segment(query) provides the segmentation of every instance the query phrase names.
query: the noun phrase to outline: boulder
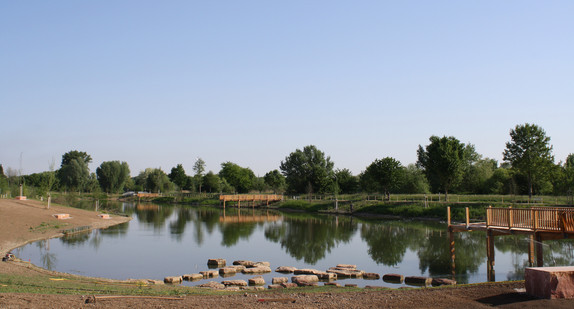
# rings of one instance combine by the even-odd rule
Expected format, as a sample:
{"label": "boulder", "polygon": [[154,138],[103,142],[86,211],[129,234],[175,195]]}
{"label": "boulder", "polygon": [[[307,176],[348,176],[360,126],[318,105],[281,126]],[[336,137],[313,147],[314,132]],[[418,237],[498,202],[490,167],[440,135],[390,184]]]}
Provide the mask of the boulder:
{"label": "boulder", "polygon": [[254,263],[252,267],[270,267],[270,262],[257,262],[255,263]]}
{"label": "boulder", "polygon": [[298,269],[294,267],[283,266],[279,266],[275,271],[281,273],[293,273],[293,272]]}
{"label": "boulder", "polygon": [[219,269],[219,274],[223,276],[226,275],[235,275],[237,271],[236,268],[232,267],[224,267]]}
{"label": "boulder", "polygon": [[205,283],[197,286],[203,288],[220,289],[224,289],[225,287],[225,285],[214,281],[212,281]]}
{"label": "boulder", "polygon": [[254,267],[252,266],[256,263],[255,262],[246,260],[237,260],[233,262],[233,265],[240,265],[246,267]]}
{"label": "boulder", "polygon": [[292,279],[292,283],[294,283],[298,285],[299,286],[305,286],[318,285],[318,281],[319,281],[318,277],[315,275],[299,275],[297,276],[293,276]]}
{"label": "boulder", "polygon": [[250,285],[255,285],[259,286],[267,284],[266,283],[263,277],[259,276],[258,276],[248,279],[249,286]]}
{"label": "boulder", "polygon": [[228,291],[238,291],[240,290],[240,286],[225,286],[225,290]]}
{"label": "boulder", "polygon": [[280,289],[285,288],[282,285],[278,284],[270,284],[272,285],[268,285],[268,289]]}
{"label": "boulder", "polygon": [[357,265],[345,264],[339,264],[335,267],[337,268],[346,269],[356,269],[357,267]]}
{"label": "boulder", "polygon": [[212,270],[208,271],[200,271],[200,275],[201,273],[205,279],[210,278],[215,278],[219,276],[219,272],[216,270]]}
{"label": "boulder", "polygon": [[226,260],[224,259],[208,259],[208,261],[207,263],[209,266],[224,267],[226,266]]}
{"label": "boulder", "polygon": [[547,299],[570,298],[574,298],[574,266],[565,266],[563,267],[529,267],[525,268],[525,283],[526,293],[533,296]]}
{"label": "boulder", "polygon": [[372,280],[376,280],[380,279],[380,275],[376,273],[364,273],[363,276],[364,279]]}
{"label": "boulder", "polygon": [[404,280],[405,284],[415,286],[427,286],[431,285],[432,281],[432,278],[427,277],[415,276],[407,276],[409,277],[405,277]]}
{"label": "boulder", "polygon": [[403,275],[395,274],[385,274],[383,277],[383,281],[390,283],[393,283],[402,284],[404,280],[404,276]]}
{"label": "boulder", "polygon": [[336,274],[338,278],[361,278],[363,277],[364,271],[351,269],[343,269],[331,268],[326,272]]}
{"label": "boulder", "polygon": [[182,276],[174,276],[172,277],[165,277],[164,279],[164,283],[168,283],[173,284],[181,283],[183,281]]}
{"label": "boulder", "polygon": [[263,266],[259,266],[259,267],[250,268],[246,268],[241,272],[244,274],[256,274],[267,273],[271,272],[271,271],[270,267]]}
{"label": "boulder", "polygon": [[456,281],[454,280],[443,278],[433,278],[431,283],[433,287],[434,286],[449,285],[456,285]]}
{"label": "boulder", "polygon": [[236,287],[242,286],[246,286],[249,284],[244,280],[224,280],[226,281],[222,281],[222,284],[226,286],[238,286]]}
{"label": "boulder", "polygon": [[313,269],[297,269],[292,272],[296,275],[306,274],[313,275],[320,272],[320,271]]}
{"label": "boulder", "polygon": [[200,280],[204,278],[204,275],[202,274],[197,273],[193,274],[186,274],[182,276],[182,279],[186,281],[196,281]]}
{"label": "boulder", "polygon": [[333,273],[323,272],[318,272],[314,274],[321,280],[326,280],[328,281],[337,280],[337,274]]}
{"label": "boulder", "polygon": [[275,277],[273,278],[272,279],[272,284],[279,284],[288,282],[288,278],[286,277]]}
{"label": "boulder", "polygon": [[330,286],[338,287],[342,286],[338,283],[334,282],[328,282],[324,283],[324,286]]}
{"label": "boulder", "polygon": [[279,284],[284,288],[294,288],[300,286],[298,285],[299,284],[286,282],[284,283]]}
{"label": "boulder", "polygon": [[242,272],[246,267],[242,265],[231,265],[233,266],[226,266],[228,267],[233,268],[237,271],[235,272]]}

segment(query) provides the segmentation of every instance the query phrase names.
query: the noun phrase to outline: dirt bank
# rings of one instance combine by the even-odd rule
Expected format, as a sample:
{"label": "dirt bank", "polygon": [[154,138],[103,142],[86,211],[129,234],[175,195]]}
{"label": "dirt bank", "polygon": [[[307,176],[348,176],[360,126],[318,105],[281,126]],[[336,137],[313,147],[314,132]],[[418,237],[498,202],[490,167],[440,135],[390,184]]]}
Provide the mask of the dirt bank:
{"label": "dirt bank", "polygon": [[[214,295],[186,295],[180,299],[154,298],[98,298],[95,303],[86,303],[86,299],[94,293],[88,292],[84,295],[76,295],[82,290],[75,290],[74,280],[85,282],[86,278],[75,276],[66,277],[72,287],[62,288],[53,294],[19,293],[4,293],[11,285],[20,284],[18,280],[10,279],[17,276],[36,282],[45,282],[43,287],[50,284],[50,279],[58,273],[39,270],[26,263],[0,262],[0,308],[103,308],[114,307],[133,308],[202,308],[206,307],[221,308],[241,307],[270,308],[402,308],[408,307],[427,308],[483,308],[495,306],[506,308],[574,308],[574,300],[544,300],[534,299],[521,292],[524,287],[524,282],[513,282],[482,284],[444,288],[406,289],[366,289],[346,291],[346,288],[335,288],[321,292],[310,293],[307,288],[297,288],[283,292],[270,291],[223,293],[214,292]],[[61,236],[61,230],[82,226],[90,226],[94,228],[103,228],[130,220],[123,217],[113,217],[108,220],[102,219],[94,212],[53,205],[50,209],[45,209],[45,204],[37,201],[21,201],[0,199],[0,253],[4,254],[10,250],[32,241]],[[52,215],[61,213],[68,213],[73,219],[59,220]],[[98,282],[98,287],[105,286],[106,282]]]}

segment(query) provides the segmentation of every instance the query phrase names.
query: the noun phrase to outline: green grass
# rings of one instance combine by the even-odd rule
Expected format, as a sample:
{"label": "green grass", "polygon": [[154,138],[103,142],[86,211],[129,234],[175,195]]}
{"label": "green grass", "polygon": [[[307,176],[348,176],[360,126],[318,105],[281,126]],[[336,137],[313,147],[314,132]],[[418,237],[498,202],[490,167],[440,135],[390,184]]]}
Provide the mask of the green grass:
{"label": "green grass", "polygon": [[52,229],[60,229],[69,225],[68,223],[54,222],[42,222],[41,224],[35,227],[31,227],[29,228],[31,232],[45,232]]}

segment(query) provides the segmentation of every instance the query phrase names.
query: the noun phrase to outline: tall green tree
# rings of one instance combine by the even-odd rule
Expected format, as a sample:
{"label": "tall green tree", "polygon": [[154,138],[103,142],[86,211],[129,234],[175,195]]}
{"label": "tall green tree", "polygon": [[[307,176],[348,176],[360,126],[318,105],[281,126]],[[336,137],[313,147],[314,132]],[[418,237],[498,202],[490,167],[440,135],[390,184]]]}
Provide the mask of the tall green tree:
{"label": "tall green tree", "polygon": [[171,182],[178,186],[180,190],[183,190],[186,186],[188,182],[188,177],[182,165],[183,164],[178,164],[177,166],[172,168],[170,174],[168,175]]}
{"label": "tall green tree", "polygon": [[359,186],[359,181],[358,177],[354,176],[349,169],[336,169],[335,172],[335,178],[339,188],[341,194],[348,194],[357,193]]}
{"label": "tall green tree", "polygon": [[436,136],[429,137],[430,144],[423,148],[420,144],[417,152],[418,158],[417,165],[424,169],[425,174],[434,191],[444,190],[445,194],[445,199],[448,200],[448,194],[449,190],[457,185],[461,181],[465,166],[467,166],[474,150],[472,146],[468,147],[463,143],[454,137],[448,137],[444,136],[440,138]]}
{"label": "tall green tree", "polygon": [[410,164],[404,168],[404,180],[401,187],[400,192],[410,194],[425,194],[430,192],[430,186],[422,169],[418,167],[414,164]]}
{"label": "tall green tree", "polygon": [[530,199],[533,194],[533,184],[537,181],[543,181],[547,176],[551,170],[554,163],[554,157],[552,154],[552,145],[549,144],[550,139],[542,128],[534,124],[526,124],[522,125],[517,125],[510,133],[511,141],[507,142],[505,151],[503,153],[503,159],[511,164],[512,168],[526,176],[528,183],[528,194]]}
{"label": "tall green tree", "polygon": [[215,192],[220,192],[221,190],[221,180],[218,175],[214,174],[211,170],[203,177],[204,189],[205,191],[210,193]]}
{"label": "tall green tree", "polygon": [[57,171],[56,175],[61,185],[68,190],[76,190],[81,191],[88,183],[90,179],[90,173],[88,165],[92,160],[91,156],[84,152],[74,150],[63,154],[62,159],[61,168]]}
{"label": "tall green tree", "polygon": [[400,188],[404,178],[404,170],[401,163],[397,160],[391,157],[387,157],[382,159],[377,159],[370,164],[362,175],[365,179],[365,182],[371,182],[384,194],[387,200],[390,200],[390,192],[395,192]]}
{"label": "tall green tree", "polygon": [[130,170],[128,165],[126,162],[114,161],[106,161],[101,164],[96,170],[97,179],[102,190],[107,193],[118,193],[123,191],[124,187],[130,178]]}
{"label": "tall green tree", "polygon": [[238,193],[248,193],[253,187],[254,182],[256,177],[252,170],[248,168],[244,168],[234,163],[230,162],[225,162],[221,164],[221,169],[219,173],[219,176],[224,179],[232,186],[236,189]]}
{"label": "tall green tree", "polygon": [[193,169],[195,173],[196,183],[197,181],[198,189],[199,193],[201,193],[201,189],[203,181],[203,174],[205,170],[205,162],[202,158],[197,158],[196,162],[194,164]]}
{"label": "tall green tree", "polygon": [[286,184],[285,177],[279,172],[280,171],[276,169],[274,170],[269,172],[265,174],[263,178],[266,185],[274,191],[275,194],[280,193],[284,191],[286,186]]}
{"label": "tall green tree", "polygon": [[280,168],[286,179],[288,191],[292,193],[331,193],[332,189],[332,185],[334,178],[333,170],[334,164],[331,159],[313,145],[304,146],[303,150],[297,149],[288,156],[280,163]]}
{"label": "tall green tree", "polygon": [[158,192],[156,193],[165,192],[169,192],[173,188],[173,184],[165,172],[158,168],[159,169],[153,169],[147,176],[146,183],[146,187],[152,192]]}

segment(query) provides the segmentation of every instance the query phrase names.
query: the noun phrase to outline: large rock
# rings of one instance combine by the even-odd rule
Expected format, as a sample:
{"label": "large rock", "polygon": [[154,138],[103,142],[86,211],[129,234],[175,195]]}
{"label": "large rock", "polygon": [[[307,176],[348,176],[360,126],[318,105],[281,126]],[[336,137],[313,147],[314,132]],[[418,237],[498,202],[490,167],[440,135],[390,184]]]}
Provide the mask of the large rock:
{"label": "large rock", "polygon": [[335,267],[337,268],[344,269],[356,269],[357,267],[356,265],[346,264],[339,264]]}
{"label": "large rock", "polygon": [[292,283],[294,283],[298,285],[299,286],[306,286],[317,285],[319,278],[315,275],[299,275],[297,276],[293,276],[292,279]]}
{"label": "large rock", "polygon": [[223,276],[226,276],[235,275],[237,271],[235,267],[224,267],[219,269],[219,274]]}
{"label": "large rock", "polygon": [[221,282],[226,286],[246,286],[249,284],[244,280],[226,280]]}
{"label": "large rock", "polygon": [[280,285],[285,288],[294,288],[299,286],[299,285],[295,283],[283,282],[285,283],[281,283]]}
{"label": "large rock", "polygon": [[451,285],[456,285],[456,281],[454,280],[443,278],[433,278],[431,283],[433,287],[434,286]]}
{"label": "large rock", "polygon": [[300,275],[305,274],[313,275],[320,272],[319,270],[313,269],[297,269],[292,272],[296,275]]}
{"label": "large rock", "polygon": [[224,289],[225,287],[225,285],[214,281],[212,281],[205,283],[197,286],[203,288],[220,289]]}
{"label": "large rock", "polygon": [[296,270],[298,269],[294,267],[284,266],[280,266],[274,271],[281,273],[294,273],[295,269]]}
{"label": "large rock", "polygon": [[225,267],[226,265],[226,260],[224,259],[208,259],[207,265],[208,264],[209,266],[220,267]]}
{"label": "large rock", "polygon": [[280,289],[285,288],[282,285],[278,284],[270,284],[272,285],[268,285],[268,289]]}
{"label": "large rock", "polygon": [[432,278],[427,277],[415,276],[409,276],[404,279],[405,284],[415,286],[427,286],[431,285],[432,281]]}
{"label": "large rock", "polygon": [[259,266],[259,267],[250,268],[246,268],[241,272],[244,274],[258,274],[267,273],[271,272],[271,271],[270,267],[263,266]]}
{"label": "large rock", "polygon": [[254,285],[258,286],[265,285],[266,283],[263,277],[259,276],[258,276],[248,279],[249,286],[250,285]]}
{"label": "large rock", "polygon": [[564,298],[574,298],[574,266],[569,266],[565,267],[530,267],[525,269],[525,285],[527,294],[541,298],[551,299]]}
{"label": "large rock", "polygon": [[204,275],[202,274],[197,273],[193,274],[186,274],[182,276],[182,279],[188,281],[196,281],[200,280],[204,278]]}
{"label": "large rock", "polygon": [[272,284],[279,284],[288,282],[288,277],[276,277],[272,278]]}
{"label": "large rock", "polygon": [[328,281],[337,280],[337,274],[333,273],[323,272],[316,272],[315,275],[321,280],[326,280]]}
{"label": "large rock", "polygon": [[219,276],[219,274],[217,270],[212,270],[208,271],[200,271],[200,275],[201,273],[205,279],[210,278],[215,278]]}
{"label": "large rock", "polygon": [[264,262],[258,262],[254,263],[252,267],[270,267],[270,262],[268,262],[262,261]]}
{"label": "large rock", "polygon": [[337,267],[333,267],[326,271],[328,272],[336,274],[338,278],[362,278],[364,273],[364,272],[365,271],[348,268],[349,269],[344,269]]}
{"label": "large rock", "polygon": [[364,273],[363,276],[364,279],[372,280],[376,280],[380,279],[380,275],[376,273]]}
{"label": "large rock", "polygon": [[228,267],[233,268],[237,271],[235,272],[242,272],[246,267],[242,265],[231,265],[233,266],[226,266]]}
{"label": "large rock", "polygon": [[399,274],[385,274],[383,277],[383,281],[390,283],[393,283],[402,284],[404,280],[404,276]]}
{"label": "large rock", "polygon": [[165,277],[164,280],[165,283],[175,284],[180,283],[183,281],[182,276],[174,276],[170,277]]}
{"label": "large rock", "polygon": [[256,263],[255,262],[246,260],[237,260],[233,262],[233,265],[240,265],[246,267],[254,267],[252,266]]}

